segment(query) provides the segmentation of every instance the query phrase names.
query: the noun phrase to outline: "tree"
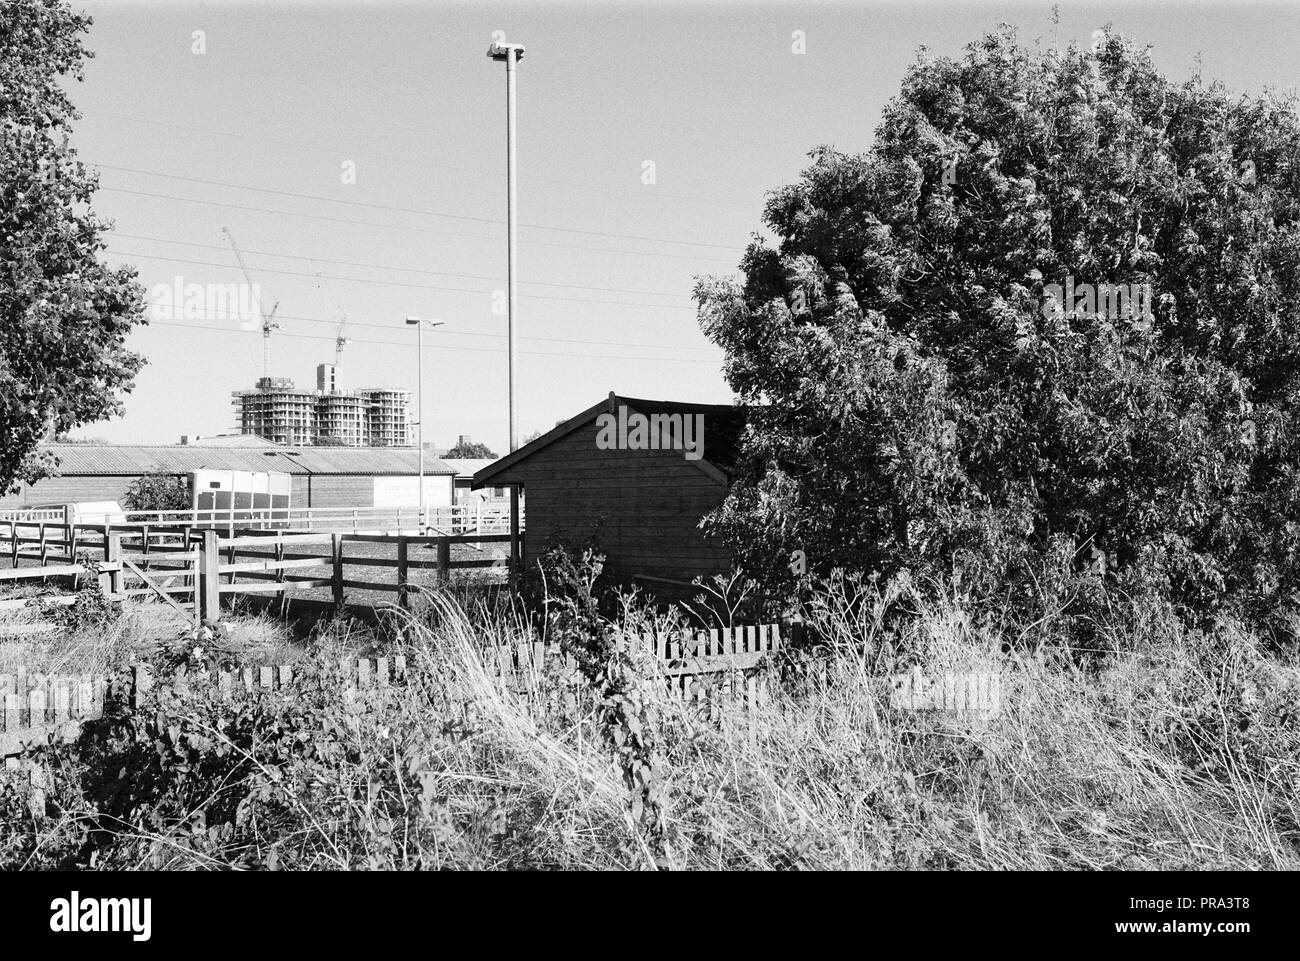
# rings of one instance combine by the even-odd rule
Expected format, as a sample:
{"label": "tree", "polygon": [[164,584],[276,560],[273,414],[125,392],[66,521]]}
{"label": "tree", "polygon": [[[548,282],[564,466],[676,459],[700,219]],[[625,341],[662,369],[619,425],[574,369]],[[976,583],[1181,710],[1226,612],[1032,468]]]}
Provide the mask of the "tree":
{"label": "tree", "polygon": [[707,526],[730,541],[748,566],[776,579],[792,550],[804,550],[809,568],[950,575],[955,570],[1002,597],[1030,590],[1052,557],[1102,583],[1159,591],[1189,614],[1209,615],[1226,608],[1281,623],[1300,584],[1300,322],[1300,122],[1293,97],[1234,97],[1217,84],[1172,83],[1157,74],[1146,51],[1104,29],[1089,49],[1029,50],[1005,28],[969,46],[960,61],[919,56],[884,115],[872,151],[857,157],[818,147],[798,182],[771,194],[763,218],[777,245],[755,238],[743,256],[741,279],[703,278],[695,286],[703,331],[725,349],[727,380],[752,410],[739,479]]}
{"label": "tree", "polygon": [[82,80],[82,61],[90,55],[80,41],[92,20],[74,13],[62,0],[18,0],[0,5],[0,492],[50,473],[53,458],[37,450],[43,439],[121,412],[120,393],[128,390],[144,359],[124,349],[126,336],[135,324],[144,322],[143,292],[131,268],[108,269],[95,255],[106,246],[100,233],[111,225],[95,216],[89,206],[98,179],[78,159],[70,143],[71,122],[79,117],[61,86],[67,78]]}
{"label": "tree", "polygon": [[462,442],[449,450],[445,456],[451,459],[495,459],[498,455],[491,451],[485,444],[476,442],[466,443]]}
{"label": "tree", "polygon": [[138,478],[129,487],[122,506],[129,511],[149,512],[186,510],[192,506],[189,484],[186,477],[155,470]]}

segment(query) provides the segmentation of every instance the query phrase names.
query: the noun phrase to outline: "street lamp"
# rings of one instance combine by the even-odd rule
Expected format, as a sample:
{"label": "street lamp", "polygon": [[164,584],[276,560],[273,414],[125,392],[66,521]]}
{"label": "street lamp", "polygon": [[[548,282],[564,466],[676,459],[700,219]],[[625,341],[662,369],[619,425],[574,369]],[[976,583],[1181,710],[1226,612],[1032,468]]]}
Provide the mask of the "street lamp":
{"label": "street lamp", "polygon": [[417,371],[418,455],[419,488],[418,493],[418,513],[420,534],[427,532],[427,520],[425,502],[423,420],[422,375],[423,370],[422,353],[422,331],[427,326],[431,328],[442,326],[444,322],[428,320],[408,315],[405,320],[406,324],[415,327],[417,331]]}
{"label": "street lamp", "polygon": [[[515,409],[516,296],[517,212],[515,85],[516,65],[523,56],[526,48],[521,44],[503,41],[494,40],[487,51],[487,57],[495,62],[504,62],[506,67],[507,155],[508,185],[508,275],[507,281],[508,321],[507,341],[508,355],[508,412],[509,449],[512,454],[518,447]],[[510,485],[511,519],[510,553],[512,566],[518,564],[518,485]]]}

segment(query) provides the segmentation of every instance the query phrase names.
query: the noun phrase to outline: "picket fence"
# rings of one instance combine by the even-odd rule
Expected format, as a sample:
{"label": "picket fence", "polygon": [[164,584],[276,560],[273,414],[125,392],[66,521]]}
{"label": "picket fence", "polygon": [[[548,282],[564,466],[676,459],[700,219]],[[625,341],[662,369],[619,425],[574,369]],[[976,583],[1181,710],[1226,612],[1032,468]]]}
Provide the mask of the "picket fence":
{"label": "picket fence", "polygon": [[[780,649],[783,642],[776,624],[753,627],[640,636],[630,639],[656,655],[658,676],[684,701],[716,703],[722,696],[741,697],[745,705],[754,706],[766,696],[765,680],[757,674],[766,656]],[[0,757],[22,753],[28,743],[45,740],[52,729],[101,717],[113,678],[103,675],[52,675],[20,672],[0,676]],[[574,670],[574,660],[554,646],[521,643],[484,652],[483,662],[491,678],[504,689],[520,695],[535,695],[543,690],[542,678],[549,665],[557,663]],[[301,669],[290,663],[226,669],[214,663],[182,672],[187,684],[213,683],[224,698],[240,698],[278,690],[291,690]],[[330,666],[339,670],[344,703],[354,702],[369,691],[407,683],[409,666],[405,655],[384,656],[342,659]],[[151,668],[141,664],[116,680],[130,686],[122,692],[133,701],[156,683]],[[473,704],[463,705],[472,716]]]}

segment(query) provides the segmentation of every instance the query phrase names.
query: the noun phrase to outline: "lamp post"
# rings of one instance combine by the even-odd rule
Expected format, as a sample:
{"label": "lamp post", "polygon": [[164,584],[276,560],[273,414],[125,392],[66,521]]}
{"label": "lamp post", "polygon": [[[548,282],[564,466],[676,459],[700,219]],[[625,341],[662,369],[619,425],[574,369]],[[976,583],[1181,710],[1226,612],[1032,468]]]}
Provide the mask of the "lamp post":
{"label": "lamp post", "polygon": [[[491,43],[486,56],[495,62],[504,62],[506,66],[507,157],[508,196],[508,254],[507,277],[508,326],[507,337],[508,361],[508,419],[509,449],[512,454],[518,447],[515,395],[517,207],[515,86],[516,66],[523,56],[525,51],[524,45],[502,41]],[[511,521],[510,554],[513,574],[517,567],[519,558],[518,541],[518,485],[510,485]]]}
{"label": "lamp post", "polygon": [[421,535],[427,531],[427,521],[425,501],[423,421],[424,417],[422,387],[423,373],[422,350],[422,330],[427,326],[432,328],[442,326],[444,322],[427,320],[409,315],[405,320],[406,324],[415,327],[417,331],[417,367],[418,459],[418,522]]}
{"label": "lamp post", "polygon": [[523,58],[525,47],[519,43],[493,42],[487,52],[487,57],[495,62],[504,62],[506,66],[507,157],[508,194],[507,201],[508,225],[507,303],[508,307],[508,379],[509,445],[511,453],[518,448],[515,412],[516,295],[517,217],[516,134],[515,91],[516,64]]}

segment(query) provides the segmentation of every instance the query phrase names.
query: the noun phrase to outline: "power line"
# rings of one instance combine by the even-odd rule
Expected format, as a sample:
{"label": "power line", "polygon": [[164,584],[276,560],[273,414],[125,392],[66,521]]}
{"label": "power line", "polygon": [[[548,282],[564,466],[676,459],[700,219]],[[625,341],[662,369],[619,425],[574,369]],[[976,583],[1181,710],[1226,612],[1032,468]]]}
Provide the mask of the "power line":
{"label": "power line", "polygon": [[[492,291],[473,288],[466,288],[353,278],[334,275],[325,275],[328,279],[374,286],[429,290],[444,292],[459,292],[491,295]],[[689,305],[650,304],[623,301],[562,297],[553,295],[529,294],[531,300],[548,300],[580,304],[614,305],[666,310],[695,310]],[[185,259],[169,256],[138,253],[109,248],[108,252],[127,258],[140,258],[202,266],[227,267],[225,263]],[[258,272],[289,276],[316,278],[316,273],[261,267],[257,267]]]}
{"label": "power line", "polygon": [[[197,184],[249,191],[349,206],[488,224],[499,225],[505,222],[500,219],[361,201],[346,200],[324,196],[164,173],[136,168],[122,167],[88,160],[84,161],[100,168]],[[734,245],[575,228],[563,227],[546,224],[522,222],[520,226],[557,232],[685,246],[694,246],[735,251]]]}
{"label": "power line", "polygon": [[[506,278],[490,275],[461,273],[348,261],[288,254],[270,251],[241,248],[245,253],[306,262],[316,264],[325,264],[408,273],[455,277],[502,282]],[[689,295],[636,288],[621,288],[534,281],[519,281],[527,285],[621,293],[678,298],[688,298]],[[184,241],[113,231],[105,231],[113,236],[177,246],[195,247],[223,251],[229,251],[227,246]]]}
{"label": "power line", "polygon": [[[231,203],[121,188],[100,186],[100,191],[178,201],[262,213],[357,226],[367,226],[390,230],[398,230],[444,236],[452,236],[496,243],[500,242],[498,238],[481,235],[394,224],[362,221]],[[552,247],[568,250],[582,250],[604,253],[626,254],[636,256],[733,264],[731,260],[725,258],[601,247],[532,240],[528,245]]]}
{"label": "power line", "polygon": [[[496,174],[488,174],[481,168],[472,168],[432,161],[341,148],[327,147],[215,130],[208,128],[174,124],[109,113],[97,113],[96,116],[108,117],[134,123],[203,134],[212,136],[269,144],[336,156],[372,158],[412,166],[451,170],[485,178],[495,178]],[[761,199],[745,201],[673,193],[658,190],[650,191],[603,186],[523,174],[521,178],[532,182],[547,183],[573,189],[637,196],[641,199],[663,199],[741,207],[754,210],[762,206]]]}
{"label": "power line", "polygon": [[[623,355],[597,354],[576,354],[540,351],[518,351],[522,353],[536,356],[573,359],[584,358],[604,360],[622,360],[655,363],[669,362],[718,364],[717,359],[637,357]],[[233,332],[228,328],[197,324],[150,320],[147,325],[220,332],[228,334]],[[352,342],[381,346],[399,347],[408,350],[412,349],[410,343],[357,338]],[[491,348],[443,345],[438,349],[456,351],[490,353],[504,355],[500,350]],[[299,334],[280,332],[274,336],[327,341],[335,340],[329,335]]]}
{"label": "power line", "polygon": [[[711,351],[718,348],[681,345],[629,343],[581,339],[521,335],[519,339],[553,343],[566,343],[607,346],[625,348],[644,348],[658,350],[676,350]],[[294,320],[317,324],[335,325],[336,321],[328,319],[276,312],[276,320]],[[505,338],[506,334],[451,330],[447,328],[446,335],[469,337],[482,337],[496,339]],[[393,332],[401,328],[391,324],[382,324],[349,320],[349,327],[362,327]],[[184,307],[185,312],[194,311],[206,315],[212,319],[232,319],[229,314],[196,307]]]}

